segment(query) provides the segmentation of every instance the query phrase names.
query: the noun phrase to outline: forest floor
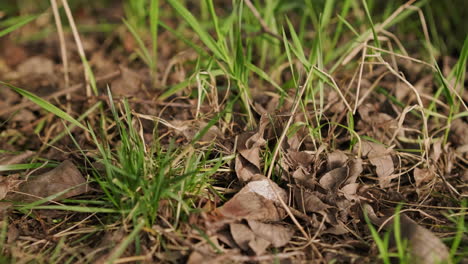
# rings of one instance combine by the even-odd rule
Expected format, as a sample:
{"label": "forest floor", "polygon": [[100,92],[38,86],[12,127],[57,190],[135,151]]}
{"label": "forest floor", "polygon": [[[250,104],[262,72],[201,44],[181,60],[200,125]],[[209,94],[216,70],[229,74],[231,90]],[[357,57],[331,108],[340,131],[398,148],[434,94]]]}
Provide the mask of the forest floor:
{"label": "forest floor", "polygon": [[453,26],[443,27],[448,23],[465,17],[455,12],[442,23],[437,19],[440,13],[446,16],[443,3],[428,5],[428,1],[390,2],[382,7],[375,1],[260,1],[154,1],[77,1],[68,9],[67,1],[51,0],[32,5],[26,1],[6,1],[0,5],[0,263],[392,263],[468,263],[467,209],[468,201],[468,101],[467,82],[468,34]]}

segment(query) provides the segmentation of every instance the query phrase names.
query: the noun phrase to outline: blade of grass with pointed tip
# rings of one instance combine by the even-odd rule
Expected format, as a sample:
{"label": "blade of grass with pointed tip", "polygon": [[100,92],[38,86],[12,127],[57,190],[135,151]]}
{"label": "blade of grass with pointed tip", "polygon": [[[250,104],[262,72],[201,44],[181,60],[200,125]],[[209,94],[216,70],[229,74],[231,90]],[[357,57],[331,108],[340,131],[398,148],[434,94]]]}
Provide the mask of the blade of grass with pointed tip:
{"label": "blade of grass with pointed tip", "polygon": [[86,131],[88,131],[88,129],[78,121],[65,112],[63,111],[59,108],[39,97],[27,91],[9,84],[2,81],[0,81],[0,84],[7,86],[16,92],[25,97],[39,106],[45,110],[50,112],[63,119],[81,128]]}
{"label": "blade of grass with pointed tip", "polygon": [[48,164],[44,165],[43,163],[28,163],[26,164],[16,164],[4,165],[0,165],[0,172],[5,171],[21,170],[34,169],[41,167],[47,168],[52,167],[56,167],[57,165],[52,164]]}
{"label": "blade of grass with pointed tip", "polygon": [[366,15],[368,21],[370,25],[374,39],[374,41],[377,47],[379,48],[381,47],[380,42],[378,38],[377,32],[376,32],[373,21],[372,22],[372,17],[371,17],[367,3],[367,0],[362,0],[362,2]]}
{"label": "blade of grass with pointed tip", "polygon": [[178,0],[168,0],[169,3],[179,14],[192,28],[197,34],[200,38],[203,43],[213,52],[215,56],[224,61],[227,62],[230,60],[225,56],[217,45],[215,40],[210,36],[208,32],[205,31],[197,20],[190,11],[185,8]]}
{"label": "blade of grass with pointed tip", "polygon": [[25,25],[37,18],[40,15],[35,15],[31,16],[28,16],[20,20],[14,24],[0,31],[0,38],[8,34]]}
{"label": "blade of grass with pointed tip", "polygon": [[135,226],[134,227],[131,233],[125,238],[124,238],[109,257],[105,263],[110,264],[115,263],[115,262],[124,252],[132,241],[134,241],[136,237],[143,228],[145,224],[145,220],[140,220],[140,222]]}
{"label": "blade of grass with pointed tip", "polygon": [[286,96],[287,94],[282,87],[281,87],[264,71],[260,68],[253,64],[249,62],[247,64],[246,62],[246,67],[250,70],[255,73],[262,78],[268,82],[276,88],[281,95],[282,96]]}
{"label": "blade of grass with pointed tip", "polygon": [[151,0],[150,7],[150,31],[152,43],[152,57],[153,69],[151,70],[155,70],[157,61],[157,57],[158,41],[157,42],[158,36],[159,12],[159,0]]}
{"label": "blade of grass with pointed tip", "polygon": [[143,41],[137,32],[137,30],[125,19],[123,19],[123,21],[126,26],[129,30],[132,35],[136,41],[138,45],[139,49],[141,53],[140,55],[142,58],[148,65],[152,70],[153,68],[151,56]]}

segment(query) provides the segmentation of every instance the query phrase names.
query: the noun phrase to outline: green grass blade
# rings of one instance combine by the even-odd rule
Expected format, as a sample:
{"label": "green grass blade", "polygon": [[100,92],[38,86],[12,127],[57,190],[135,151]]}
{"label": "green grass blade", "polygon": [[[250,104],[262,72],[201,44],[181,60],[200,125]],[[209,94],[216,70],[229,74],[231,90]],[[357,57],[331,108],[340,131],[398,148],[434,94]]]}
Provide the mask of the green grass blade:
{"label": "green grass blade", "polygon": [[63,119],[83,129],[83,130],[88,131],[88,129],[78,121],[65,112],[63,111],[59,108],[39,97],[27,91],[9,84],[2,81],[0,81],[0,84],[7,86],[16,92],[25,97],[45,110],[50,112]]}
{"label": "green grass blade", "polygon": [[140,232],[143,228],[145,224],[145,221],[141,220],[140,221],[136,226],[135,226],[130,234],[124,239],[122,241],[117,247],[114,252],[110,256],[105,263],[108,264],[116,263],[115,262],[124,252],[132,241],[134,241],[136,237]]}
{"label": "green grass blade", "polygon": [[58,166],[55,164],[45,164],[44,166],[44,163],[28,163],[26,164],[16,164],[4,165],[0,165],[0,172],[5,171],[22,170],[35,169],[41,167],[48,168]]}
{"label": "green grass blade", "polygon": [[83,65],[84,65],[87,76],[89,76],[89,80],[90,84],[95,96],[98,96],[98,93],[96,81],[94,74],[90,65],[85,56],[81,57]]}
{"label": "green grass blade", "polygon": [[137,30],[125,19],[123,19],[123,21],[126,26],[129,30],[132,35],[136,41],[138,45],[141,52],[142,59],[146,62],[151,69],[153,69],[152,61],[151,56],[143,41],[137,32]]}
{"label": "green grass blade", "polygon": [[195,17],[181,4],[179,0],[168,0],[169,3],[177,12],[192,28],[197,34],[200,38],[203,43],[213,52],[215,56],[224,61],[228,63],[229,59],[222,52],[219,48],[214,40],[202,27]]}
{"label": "green grass blade", "polygon": [[282,87],[281,87],[264,71],[260,68],[249,62],[247,64],[246,62],[246,67],[250,70],[255,73],[262,78],[268,82],[275,87],[282,96],[286,96],[287,94]]}
{"label": "green grass blade", "polygon": [[36,19],[39,15],[34,15],[32,16],[28,16],[20,20],[14,24],[0,31],[0,37],[2,37],[8,34],[25,25]]}
{"label": "green grass blade", "polygon": [[152,62],[154,66],[156,68],[157,58],[158,40],[157,42],[158,34],[159,14],[159,0],[151,0],[150,7],[150,31],[152,43]]}
{"label": "green grass blade", "polygon": [[374,41],[377,47],[379,48],[381,47],[380,42],[378,39],[378,36],[375,30],[375,29],[367,4],[367,0],[362,0],[362,1],[366,15],[368,21],[371,27],[372,32],[374,39]]}

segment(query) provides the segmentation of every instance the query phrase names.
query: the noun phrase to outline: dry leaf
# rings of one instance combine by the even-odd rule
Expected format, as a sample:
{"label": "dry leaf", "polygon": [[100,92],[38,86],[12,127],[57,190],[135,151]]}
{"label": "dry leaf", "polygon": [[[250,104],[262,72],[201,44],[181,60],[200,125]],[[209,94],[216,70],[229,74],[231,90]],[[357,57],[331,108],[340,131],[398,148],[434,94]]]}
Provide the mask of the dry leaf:
{"label": "dry leaf", "polygon": [[21,180],[18,174],[13,174],[15,175],[10,175],[6,177],[0,177],[0,200],[2,200],[11,192],[17,190],[19,185],[23,182],[25,181]]}
{"label": "dry leaf", "polygon": [[231,248],[235,248],[238,246],[233,237],[231,234],[230,230],[224,229],[223,230],[219,230],[216,234],[218,240],[226,245]]}
{"label": "dry leaf", "polygon": [[413,173],[415,181],[417,187],[419,187],[424,183],[431,181],[435,176],[434,172],[426,168],[423,169],[415,168]]}
{"label": "dry leaf", "polygon": [[295,167],[299,167],[308,168],[310,167],[314,159],[314,155],[311,154],[305,151],[293,151],[289,150],[287,153],[286,157],[291,164]]}
{"label": "dry leaf", "polygon": [[248,244],[250,248],[254,251],[257,256],[263,255],[266,251],[266,250],[270,245],[271,243],[268,241],[260,237],[256,237],[255,239],[251,240]]}
{"label": "dry leaf", "polygon": [[411,263],[415,263],[434,264],[444,262],[449,260],[449,252],[445,244],[436,236],[429,230],[419,225],[406,215],[402,214],[400,217],[401,234],[403,239],[408,239],[410,245],[410,249],[412,254],[412,258]]}
{"label": "dry leaf", "polygon": [[8,225],[7,238],[7,243],[9,243],[9,244],[13,242],[19,237],[20,233],[15,224],[10,224]]}
{"label": "dry leaf", "polygon": [[285,213],[283,209],[276,204],[279,200],[277,194],[284,202],[287,198],[287,193],[273,182],[265,178],[263,180],[253,181],[249,183],[231,199],[221,207],[214,211],[221,216],[221,220],[228,219],[236,220],[245,219],[250,219],[268,221],[279,221],[285,217]]}
{"label": "dry leaf", "polygon": [[9,202],[0,202],[0,221],[1,221],[7,217],[8,215],[7,213],[9,212],[13,205],[13,203]]}
{"label": "dry leaf", "polygon": [[348,169],[345,167],[341,167],[332,170],[328,172],[320,178],[319,183],[322,187],[328,190],[334,190],[338,188],[346,179],[347,177]]}
{"label": "dry leaf", "polygon": [[57,167],[47,172],[36,177],[31,176],[28,180],[20,184],[18,188],[19,193],[8,194],[6,198],[14,201],[27,202],[35,201],[61,192],[73,187],[75,187],[54,200],[58,200],[82,194],[88,191],[88,187],[86,183],[86,179],[82,176],[80,172],[72,162],[68,160],[66,160]]}
{"label": "dry leaf", "polygon": [[360,174],[362,173],[363,169],[362,163],[362,159],[358,158],[359,159],[352,159],[348,164],[348,177],[345,183],[348,184],[355,183]]}
{"label": "dry leaf", "polygon": [[236,243],[242,250],[247,251],[249,248],[249,242],[255,239],[255,235],[251,229],[247,226],[245,224],[237,223],[232,223],[228,226],[230,226],[230,231],[233,238]]}
{"label": "dry leaf", "polygon": [[33,151],[29,151],[29,150],[22,153],[15,155],[7,155],[9,154],[4,155],[0,155],[0,164],[4,165],[8,165],[21,163],[23,162],[34,155],[35,154]]}
{"label": "dry leaf", "polygon": [[120,68],[121,74],[118,78],[112,81],[110,87],[113,95],[118,96],[135,96],[139,91],[142,84],[142,77],[136,72],[128,68],[121,66]]}
{"label": "dry leaf", "polygon": [[361,119],[356,126],[357,129],[366,129],[370,128],[368,135],[382,142],[389,139],[389,134],[393,134],[398,127],[398,121],[388,114],[381,112],[384,106],[380,107],[381,109],[372,104],[362,104],[358,109],[359,114]]}
{"label": "dry leaf", "polygon": [[301,211],[306,212],[313,212],[315,213],[323,211],[329,208],[330,208],[330,206],[322,202],[322,200],[316,195],[312,192],[296,187],[295,189],[294,187],[294,194],[295,200]]}
{"label": "dry leaf", "polygon": [[346,185],[340,189],[343,194],[348,201],[355,201],[359,200],[359,196],[357,195],[356,195],[359,185],[358,183],[351,183]]}
{"label": "dry leaf", "polygon": [[330,171],[337,168],[342,167],[344,166],[348,158],[345,153],[339,150],[336,150],[328,155],[327,164],[327,170]]}
{"label": "dry leaf", "polygon": [[55,75],[54,68],[54,62],[51,60],[45,57],[38,56],[34,56],[29,58],[20,64],[18,65],[17,70],[20,74],[21,76],[40,75],[47,75],[45,76]]}
{"label": "dry leaf", "polygon": [[261,173],[260,169],[246,159],[242,156],[241,155],[237,155],[235,161],[235,168],[236,174],[238,178],[241,182],[248,182],[254,180],[256,176],[257,175]]}
{"label": "dry leaf", "polygon": [[238,177],[242,182],[246,182],[251,181],[254,175],[260,173],[261,160],[260,159],[260,148],[264,146],[266,142],[263,137],[265,128],[268,123],[268,119],[265,114],[261,119],[259,127],[256,132],[246,132],[238,136],[237,146],[237,150],[238,154],[236,157],[235,165],[235,169]]}
{"label": "dry leaf", "polygon": [[349,231],[346,227],[343,222],[339,221],[337,221],[337,224],[336,224],[324,231],[323,230],[323,234],[328,234],[341,235],[349,233]]}
{"label": "dry leaf", "polygon": [[309,174],[305,172],[304,168],[298,168],[297,170],[293,172],[292,177],[295,179],[296,183],[308,188],[313,189],[314,187],[317,183],[315,179]]}
{"label": "dry leaf", "polygon": [[252,220],[247,220],[248,224],[255,235],[266,240],[271,243],[275,247],[281,247],[287,244],[291,239],[294,233],[291,229],[282,225],[276,224],[263,223],[258,221]]}
{"label": "dry leaf", "polygon": [[[408,240],[411,257],[410,263],[423,264],[427,264],[446,263],[449,259],[449,251],[446,245],[436,236],[429,230],[419,225],[409,217],[404,214],[400,214],[400,235],[403,240]],[[370,205],[366,204],[365,203],[364,208],[368,215],[372,223],[379,226],[385,223],[384,229],[393,230],[394,228],[393,224],[394,222],[393,218],[387,222],[388,218],[393,216],[382,217],[382,218],[377,217],[373,209]]]}
{"label": "dry leaf", "polygon": [[461,119],[455,119],[451,124],[450,131],[450,135],[451,141],[457,145],[457,146],[461,145],[465,145],[468,144],[468,123],[465,122]]}
{"label": "dry leaf", "polygon": [[368,157],[371,164],[375,166],[377,175],[379,180],[379,184],[381,188],[389,187],[391,179],[393,178],[394,166],[392,158],[389,152],[385,146],[372,142],[366,141],[362,141],[362,155]]}
{"label": "dry leaf", "polygon": [[[210,244],[205,242],[206,241],[202,241],[200,242],[194,246],[195,248],[190,255],[186,263],[189,264],[210,263],[219,263],[216,259],[216,255],[213,251],[213,245]],[[217,244],[217,239],[210,237],[209,240],[214,242],[217,249],[223,248]],[[222,251],[226,254],[230,253],[227,251]]]}

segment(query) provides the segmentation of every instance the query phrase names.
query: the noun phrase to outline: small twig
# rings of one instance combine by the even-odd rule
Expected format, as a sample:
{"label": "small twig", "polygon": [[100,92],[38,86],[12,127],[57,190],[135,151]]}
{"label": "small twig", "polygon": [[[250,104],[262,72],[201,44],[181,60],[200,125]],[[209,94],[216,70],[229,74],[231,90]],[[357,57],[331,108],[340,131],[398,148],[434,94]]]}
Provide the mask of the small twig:
{"label": "small twig", "polygon": [[[86,56],[84,50],[81,39],[80,37],[69,6],[67,0],[62,0],[63,6],[66,14],[69,21],[72,32],[76,43],[79,54],[82,60],[86,60]],[[84,72],[86,83],[86,94],[89,98],[91,96],[91,92],[90,81],[91,79],[87,70],[85,66],[84,68]]]}
{"label": "small twig", "polygon": [[[223,255],[215,259],[216,260],[228,259],[232,260],[236,262],[264,262],[262,261],[268,262],[280,259],[284,259],[291,258],[295,256],[301,256],[305,254],[302,252],[290,252],[288,253],[281,253],[268,255],[256,256],[234,255],[228,255],[230,254]],[[211,262],[214,263],[218,263],[215,261]]]}
{"label": "small twig", "polygon": [[262,31],[281,41],[283,41],[283,38],[271,30],[263,19],[258,11],[255,7],[250,0],[245,0],[245,3],[248,7],[259,22],[262,28]]}
{"label": "small twig", "polygon": [[[53,12],[59,38],[61,57],[63,65],[64,76],[65,84],[65,89],[69,88],[69,81],[68,62],[66,44],[64,35],[63,28],[56,0],[50,0]],[[67,92],[66,97],[67,101],[67,112],[70,112],[71,108],[70,102],[71,100],[71,94]]]}

